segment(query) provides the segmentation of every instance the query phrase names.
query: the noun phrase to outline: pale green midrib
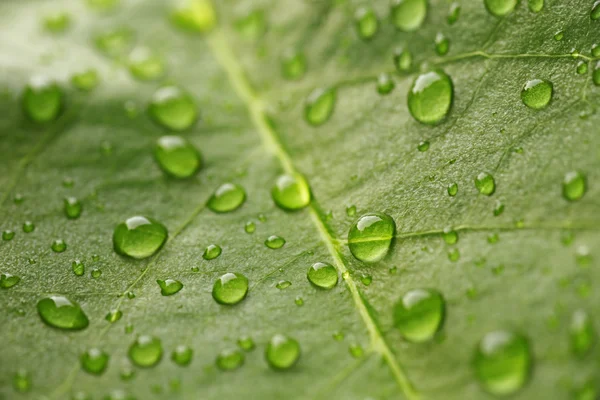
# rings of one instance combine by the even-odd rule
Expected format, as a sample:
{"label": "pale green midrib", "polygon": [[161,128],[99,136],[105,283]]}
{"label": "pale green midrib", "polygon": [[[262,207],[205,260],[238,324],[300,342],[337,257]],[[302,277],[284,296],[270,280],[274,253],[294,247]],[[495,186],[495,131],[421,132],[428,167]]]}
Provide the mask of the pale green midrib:
{"label": "pale green midrib", "polygon": [[[265,108],[262,101],[252,88],[241,65],[231,49],[223,33],[217,29],[211,33],[207,40],[216,58],[229,76],[229,80],[237,94],[246,105],[251,118],[256,127],[261,138],[267,149],[277,157],[286,173],[292,174],[297,172],[290,157],[281,144],[276,133],[266,121]],[[356,307],[369,333],[373,349],[379,353],[385,360],[404,395],[409,399],[419,399],[418,395],[408,378],[402,370],[398,362],[379,331],[366,306],[353,279],[349,276],[345,281],[354,301]],[[339,272],[344,276],[348,276],[348,271],[335,244],[337,240],[331,237],[325,223],[320,216],[315,206],[312,203],[309,207],[311,217]]]}

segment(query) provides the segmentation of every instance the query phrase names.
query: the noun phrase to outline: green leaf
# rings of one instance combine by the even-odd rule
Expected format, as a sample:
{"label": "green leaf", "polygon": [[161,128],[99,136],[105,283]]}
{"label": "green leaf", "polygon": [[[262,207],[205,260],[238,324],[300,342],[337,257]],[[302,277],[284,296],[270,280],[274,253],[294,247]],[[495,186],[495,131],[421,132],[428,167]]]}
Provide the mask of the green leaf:
{"label": "green leaf", "polygon": [[[412,32],[399,31],[390,18],[390,2],[268,0],[183,1],[88,0],[1,1],[0,225],[0,305],[0,398],[101,399],[118,390],[138,398],[269,399],[487,399],[507,388],[485,384],[488,377],[486,356],[476,346],[489,332],[509,331],[519,358],[528,347],[532,362],[513,398],[540,399],[597,396],[599,293],[600,211],[598,177],[600,162],[598,54],[590,49],[600,41],[600,24],[591,0],[553,0],[539,1],[430,0],[421,26],[399,11],[414,0],[393,2],[394,21]],[[358,216],[384,212],[396,221],[395,238],[383,260],[367,264],[354,258],[347,245],[347,233]],[[165,225],[170,236],[135,254],[157,253],[140,261],[114,252],[112,238],[114,227],[139,214]],[[276,207],[270,193],[282,174],[306,178],[312,194],[310,205],[294,212]],[[437,70],[451,78],[452,104],[419,97],[409,110],[408,95],[419,74]],[[80,322],[79,304],[90,325],[62,319],[60,325],[80,328],[65,331],[44,323],[38,314],[38,301],[49,296],[67,299]],[[187,120],[160,126],[163,117],[146,111],[157,89],[167,86],[179,87],[185,94],[178,107]],[[248,278],[248,293],[235,305],[219,305],[211,295],[216,280],[230,271]],[[156,140],[165,135],[182,135],[188,163],[181,169],[156,164]],[[410,306],[394,307],[407,294],[434,298],[420,309],[434,335],[413,327],[396,328],[412,315]],[[205,204],[225,182],[241,186],[230,212],[214,213]],[[335,266],[340,278],[330,291],[311,284],[306,274],[317,261]],[[267,344],[276,355],[285,336],[297,340],[302,351],[299,360],[265,361]],[[541,92],[521,93],[527,83],[536,80],[551,82],[552,98],[544,107]],[[33,76],[46,77],[46,84],[26,92]],[[364,243],[388,243],[390,236],[359,238]],[[217,257],[201,257],[210,244],[222,249]],[[440,310],[440,294],[445,301],[444,314],[431,317],[430,310]],[[157,281],[177,287],[164,296]],[[61,103],[49,78],[65,93]],[[38,111],[27,117],[24,101]],[[68,24],[48,24],[57,15]],[[35,90],[44,90],[44,101],[38,102]],[[290,203],[301,208],[307,198]],[[163,160],[175,154],[162,149]],[[293,364],[287,371],[272,367]]]}

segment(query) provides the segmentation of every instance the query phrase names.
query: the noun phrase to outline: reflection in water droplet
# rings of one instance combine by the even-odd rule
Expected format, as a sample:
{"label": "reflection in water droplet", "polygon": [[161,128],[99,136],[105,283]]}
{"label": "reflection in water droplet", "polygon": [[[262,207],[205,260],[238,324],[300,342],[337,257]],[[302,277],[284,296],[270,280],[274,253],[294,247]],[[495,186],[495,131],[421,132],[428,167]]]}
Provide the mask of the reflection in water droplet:
{"label": "reflection in water droplet", "polygon": [[294,339],[281,334],[276,334],[270,339],[265,352],[265,357],[267,362],[271,368],[279,370],[289,369],[297,363],[301,352],[299,343]]}
{"label": "reflection in water droplet", "polygon": [[90,374],[95,375],[102,375],[106,369],[110,358],[109,354],[97,348],[92,348],[85,352],[80,356],[80,363],[83,370]]}
{"label": "reflection in water droplet", "polygon": [[313,90],[306,100],[305,104],[304,115],[305,118],[308,123],[314,126],[318,126],[324,124],[332,115],[336,101],[336,94],[334,89],[327,88],[327,89],[318,88],[318,89]]}
{"label": "reflection in water droplet", "polygon": [[571,171],[565,175],[563,180],[562,189],[563,196],[566,200],[571,201],[576,201],[581,199],[585,194],[587,190],[587,181],[586,176],[582,172],[576,171]]}
{"label": "reflection in water droplet", "polygon": [[128,356],[132,363],[139,367],[146,368],[152,367],[159,363],[162,357],[163,352],[161,340],[158,338],[144,335],[137,338],[128,349]]}
{"label": "reflection in water droplet", "polygon": [[218,303],[226,305],[233,305],[239,303],[246,297],[248,290],[248,280],[244,275],[237,273],[226,273],[219,278],[213,285],[212,296]]}
{"label": "reflection in water droplet", "polygon": [[377,16],[375,12],[371,7],[364,6],[357,9],[354,16],[355,20],[355,25],[356,31],[359,37],[364,40],[368,40],[373,38],[378,31],[379,27],[379,21]]}
{"label": "reflection in water droplet", "polygon": [[156,281],[159,286],[161,290],[161,294],[164,296],[170,296],[175,294],[179,292],[184,286],[180,281],[171,279],[166,279],[168,280],[158,280]]}
{"label": "reflection in water droplet", "polygon": [[86,315],[78,304],[69,300],[63,296],[51,296],[39,300],[37,304],[37,310],[42,320],[47,324],[56,328],[68,330],[79,330],[84,329],[89,325],[89,321]]}
{"label": "reflection in water droplet", "polygon": [[371,213],[361,216],[352,226],[348,234],[348,245],[351,252],[358,260],[368,263],[376,262],[382,259],[387,253],[390,247],[395,234],[396,227],[393,219],[387,215],[382,213]]}
{"label": "reflection in water droplet", "polygon": [[166,86],[157,90],[154,94],[148,107],[149,114],[155,122],[167,129],[175,131],[182,131],[191,127],[196,121],[198,117],[198,111],[195,103],[190,94],[175,86]]}
{"label": "reflection in water droplet", "polygon": [[418,29],[423,23],[427,14],[427,0],[392,0],[391,5],[391,19],[395,27],[403,31],[413,31]]}
{"label": "reflection in water droplet", "polygon": [[242,186],[232,183],[225,183],[218,187],[207,203],[207,207],[211,210],[217,213],[225,213],[234,211],[243,205],[246,199],[246,192]]}
{"label": "reflection in water droplet", "polygon": [[411,115],[419,122],[432,125],[440,123],[448,114],[452,105],[453,95],[453,86],[451,78],[441,70],[421,74],[417,77],[412,85],[408,95],[408,104]]}
{"label": "reflection in water droplet", "polygon": [[154,254],[160,249],[167,239],[168,235],[167,229],[159,222],[143,216],[134,216],[119,224],[115,229],[113,235],[113,243],[115,251],[119,254],[138,259],[146,258]]}
{"label": "reflection in water droplet", "polygon": [[62,89],[52,80],[42,76],[37,76],[32,78],[26,87],[22,99],[22,103],[23,109],[28,118],[37,123],[46,123],[56,120],[63,107],[64,97]]}
{"label": "reflection in water droplet", "polygon": [[429,289],[415,289],[406,293],[394,306],[394,325],[400,332],[405,339],[411,342],[419,343],[431,340],[441,327],[445,316],[445,300],[439,292]]}

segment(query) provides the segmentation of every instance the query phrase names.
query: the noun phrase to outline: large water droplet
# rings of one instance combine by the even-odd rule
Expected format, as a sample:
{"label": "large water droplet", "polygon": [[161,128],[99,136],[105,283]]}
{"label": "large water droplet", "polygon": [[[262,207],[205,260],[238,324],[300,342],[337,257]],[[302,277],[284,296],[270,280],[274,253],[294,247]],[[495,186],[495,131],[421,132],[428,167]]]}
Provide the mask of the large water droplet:
{"label": "large water droplet", "polygon": [[445,300],[439,292],[429,289],[415,289],[408,292],[398,301],[394,307],[394,325],[400,332],[404,338],[410,342],[419,343],[431,340],[441,327],[445,314]]}
{"label": "large water droplet", "polygon": [[185,1],[181,1],[173,10],[170,15],[170,22],[176,27],[184,31],[195,33],[205,33],[213,29],[217,21],[215,10],[210,0],[187,0]]}
{"label": "large water droplet", "polygon": [[220,186],[217,189],[208,201],[207,205],[210,210],[219,213],[224,213],[233,211],[242,206],[246,199],[246,193],[243,187],[239,185],[231,183],[225,183]]}
{"label": "large water droplet", "polygon": [[491,196],[495,192],[496,186],[494,177],[490,174],[486,172],[482,172],[476,176],[474,182],[475,182],[475,186],[479,192],[479,193],[487,196]]}
{"label": "large water droplet", "polygon": [[245,358],[243,353],[236,349],[229,349],[221,351],[217,356],[216,361],[217,366],[220,370],[227,371],[231,371],[237,369],[243,365]]}
{"label": "large water droplet", "polygon": [[56,328],[68,330],[80,330],[86,328],[89,323],[88,317],[77,303],[71,301],[63,296],[51,296],[40,300],[37,304],[37,310],[42,320],[47,324]]}
{"label": "large water droplet", "polygon": [[198,117],[198,113],[196,105],[192,97],[187,93],[178,87],[174,86],[166,86],[157,90],[154,94],[148,108],[148,112],[155,122],[167,129],[175,131],[182,131],[191,127],[196,121]]}
{"label": "large water droplet", "polygon": [[571,201],[576,201],[581,199],[585,194],[587,190],[587,181],[586,177],[582,172],[578,171],[571,171],[565,175],[563,181],[562,186],[562,190],[563,196],[566,200]]}
{"label": "large water droplet", "polygon": [[164,296],[170,296],[175,294],[179,292],[184,286],[180,281],[171,279],[166,279],[168,280],[157,280],[157,284],[158,284],[161,290],[161,294]]}
{"label": "large water droplet", "polygon": [[113,243],[115,251],[119,254],[138,259],[146,258],[154,254],[160,249],[167,239],[168,235],[167,229],[160,223],[152,219],[142,216],[134,216],[119,224],[115,229],[113,235]]}
{"label": "large water droplet", "polygon": [[282,75],[285,79],[292,80],[297,80],[302,78],[306,72],[307,68],[307,63],[305,55],[301,52],[294,50],[287,50],[283,55],[281,61],[281,67]]}
{"label": "large water droplet", "polygon": [[12,287],[16,285],[21,281],[20,277],[13,275],[9,273],[3,273],[1,274],[0,275],[0,288],[5,289],[11,288]]}
{"label": "large water droplet", "polygon": [[553,86],[551,82],[539,79],[534,79],[527,82],[524,86],[521,92],[521,98],[524,104],[530,108],[537,110],[545,108],[549,103],[552,97],[553,91]]}
{"label": "large water droplet", "polygon": [[508,395],[516,392],[523,387],[530,375],[532,363],[528,341],[523,335],[508,331],[496,331],[486,334],[477,346],[473,363],[477,379],[484,389],[493,395]]}
{"label": "large water droplet", "polygon": [[63,91],[55,82],[45,77],[39,76],[35,76],[29,83],[25,89],[22,100],[23,108],[26,115],[33,121],[37,123],[46,123],[55,120],[61,112],[63,105]]}
{"label": "large water droplet", "polygon": [[595,341],[596,333],[590,317],[588,313],[582,310],[578,310],[573,313],[569,329],[570,337],[571,350],[575,356],[582,357],[589,353]]}
{"label": "large water droplet", "polygon": [[359,37],[364,40],[368,40],[373,38],[378,31],[379,27],[379,21],[377,16],[375,12],[372,8],[367,6],[364,6],[357,9],[355,13],[355,23],[356,31]]}
{"label": "large water droplet", "polygon": [[129,56],[128,63],[129,70],[132,75],[139,80],[146,81],[156,80],[162,77],[165,73],[165,65],[163,59],[158,55],[148,48],[144,47],[139,47],[134,49]]}
{"label": "large water droplet", "polygon": [[93,348],[83,353],[80,357],[80,362],[82,369],[88,373],[95,375],[101,375],[106,369],[110,358],[109,354],[97,348]]}
{"label": "large water droplet", "polygon": [[76,219],[80,217],[82,210],[82,204],[77,198],[73,197],[68,197],[64,199],[64,211],[67,218],[72,219]]}
{"label": "large water droplet", "polygon": [[338,274],[336,268],[330,264],[327,263],[317,262],[310,267],[307,274],[308,280],[314,285],[320,288],[325,289],[332,289],[337,284],[338,280]]}
{"label": "large water droplet", "polygon": [[600,0],[597,0],[593,5],[591,10],[590,17],[593,20],[599,20],[600,18]]}
{"label": "large water droplet", "polygon": [[206,260],[212,260],[220,256],[222,252],[222,251],[221,247],[217,245],[212,244],[208,246],[207,247],[203,253],[202,257]]}
{"label": "large water droplet", "polygon": [[375,262],[381,260],[387,253],[394,237],[396,228],[394,220],[389,216],[383,213],[370,213],[362,216],[353,224],[348,233],[348,245],[351,252],[358,260],[369,263]]}
{"label": "large water droplet", "polygon": [[515,8],[519,0],[484,0],[487,10],[493,15],[497,17],[502,17],[512,12]]}
{"label": "large water droplet", "polygon": [[312,91],[306,100],[304,114],[306,121],[313,126],[318,126],[324,124],[329,119],[333,112],[336,101],[336,94],[334,89],[323,89],[319,88]]}
{"label": "large water droplet", "polygon": [[289,369],[297,363],[301,352],[299,343],[294,339],[281,334],[277,334],[272,337],[267,346],[265,353],[265,357],[267,362],[271,368],[280,370]]}
{"label": "large water droplet", "polygon": [[233,305],[239,303],[246,297],[248,290],[248,280],[244,275],[237,273],[226,273],[219,278],[213,285],[212,294],[213,297],[218,303],[226,305]]}
{"label": "large water droplet", "polygon": [[285,210],[294,211],[305,207],[309,205],[311,200],[311,194],[309,186],[305,179],[302,175],[296,173],[292,175],[282,175],[278,177],[276,182],[271,191],[272,197],[277,206]]}
{"label": "large water droplet", "polygon": [[413,83],[408,95],[408,104],[411,115],[418,121],[425,124],[436,124],[442,121],[447,115],[451,107],[453,98],[453,84],[450,77],[440,70],[437,70],[419,75]]}
{"label": "large water droplet", "polygon": [[271,235],[264,242],[267,247],[271,249],[278,249],[284,246],[286,242],[285,239],[279,236],[275,235]]}
{"label": "large water droplet", "polygon": [[129,348],[128,353],[129,358],[136,366],[145,368],[152,367],[159,363],[162,357],[163,352],[161,340],[158,338],[144,335],[137,338]]}
{"label": "large water droplet", "polygon": [[202,157],[198,150],[190,143],[185,139],[179,136],[162,136],[157,142],[154,151],[154,156],[161,169],[168,174],[176,178],[187,178],[193,175],[198,171],[202,164]]}
{"label": "large water droplet", "polygon": [[419,28],[423,23],[427,14],[427,0],[392,0],[391,5],[391,18],[394,25],[399,29],[405,31],[413,31]]}
{"label": "large water droplet", "polygon": [[171,358],[174,363],[180,366],[186,366],[190,364],[192,360],[193,356],[193,349],[188,346],[184,345],[179,345],[172,351]]}

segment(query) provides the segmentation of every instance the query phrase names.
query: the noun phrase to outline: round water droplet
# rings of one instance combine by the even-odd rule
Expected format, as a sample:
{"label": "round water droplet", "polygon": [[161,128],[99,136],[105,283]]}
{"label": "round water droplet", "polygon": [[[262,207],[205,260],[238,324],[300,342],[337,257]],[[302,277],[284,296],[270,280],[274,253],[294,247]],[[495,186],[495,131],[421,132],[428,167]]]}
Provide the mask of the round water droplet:
{"label": "round water droplet", "polygon": [[487,10],[493,15],[497,17],[502,17],[512,12],[515,8],[519,0],[484,0]]}
{"label": "round water droplet", "polygon": [[326,289],[331,289],[337,285],[338,279],[338,274],[336,268],[330,264],[327,263],[317,262],[310,267],[307,274],[308,280],[314,285],[319,288]]}
{"label": "round water droplet", "polygon": [[417,148],[419,152],[425,152],[428,150],[430,146],[430,142],[428,141],[423,141],[418,144]]}
{"label": "round water droplet", "polygon": [[477,379],[483,388],[488,392],[495,395],[508,395],[516,392],[524,386],[530,375],[532,363],[528,341],[523,335],[508,331],[495,331],[486,334],[477,346],[473,363]]}
{"label": "round water droplet", "polygon": [[588,62],[586,61],[579,61],[577,65],[576,70],[577,74],[582,75],[587,73],[588,71]]}
{"label": "round water droplet", "polygon": [[51,247],[52,251],[56,252],[57,253],[61,253],[67,250],[67,244],[61,239],[57,239],[52,242]]}
{"label": "round water droplet", "polygon": [[291,282],[286,280],[281,280],[283,281],[279,281],[276,285],[276,288],[280,290],[286,289],[287,288],[293,284]]}
{"label": "round water droplet", "polygon": [[457,183],[453,183],[448,185],[447,190],[448,195],[452,197],[456,196],[458,192],[458,187]]}
{"label": "round water droplet", "polygon": [[591,53],[593,57],[600,57],[600,45],[596,43],[592,45],[591,49]]}
{"label": "round water droplet", "polygon": [[256,226],[254,222],[252,221],[247,221],[244,227],[245,232],[249,234],[251,234],[255,232],[256,228]]}
{"label": "round water droplet", "polygon": [[170,15],[170,20],[173,25],[181,30],[193,33],[206,33],[213,29],[217,21],[215,10],[210,0],[188,0],[179,2],[176,7],[172,11]]}
{"label": "round water droplet", "polygon": [[80,217],[82,210],[82,204],[77,198],[73,197],[68,197],[64,199],[64,211],[67,218],[72,219],[76,219]]}
{"label": "round water droplet", "polygon": [[564,31],[560,30],[554,34],[554,40],[558,41],[562,41],[564,38]]}
{"label": "round water droplet", "polygon": [[595,86],[600,86],[600,60],[595,66],[592,74],[593,82]]}
{"label": "round water droplet", "polygon": [[175,294],[179,292],[184,286],[180,281],[171,279],[166,279],[168,280],[157,280],[157,282],[161,290],[161,294],[164,296],[170,296]]}
{"label": "round water droplet", "polygon": [[600,18],[600,0],[597,0],[593,5],[590,14],[590,18],[593,20],[599,20]]}
{"label": "round water droplet", "polygon": [[128,353],[129,358],[136,366],[145,368],[152,367],[159,363],[162,357],[163,352],[161,340],[155,337],[147,336],[139,336],[132,344],[129,348]]}
{"label": "round water droplet", "polygon": [[93,268],[91,272],[91,277],[95,279],[99,278],[102,274],[102,270],[101,270],[98,268]]}
{"label": "round water droplet", "polygon": [[439,123],[446,117],[450,110],[453,98],[453,84],[450,77],[440,70],[437,70],[419,75],[413,83],[408,95],[408,104],[411,115],[419,122],[433,125]]}
{"label": "round water droplet", "polygon": [[373,279],[371,275],[362,275],[360,279],[362,284],[366,286],[369,286],[372,282]]}
{"label": "round water droplet", "polygon": [[264,242],[267,247],[271,249],[278,249],[284,246],[286,242],[285,239],[279,236],[275,235],[271,235]]}
{"label": "round water droplet", "polygon": [[13,383],[13,388],[18,392],[23,393],[28,392],[31,388],[31,377],[28,371],[23,369],[19,369],[14,375],[12,383]]}
{"label": "round water droplet", "polygon": [[311,200],[311,192],[308,184],[302,175],[298,174],[289,175],[287,174],[278,177],[276,182],[271,191],[272,197],[276,205],[285,210],[292,211],[301,209],[309,205]]}
{"label": "round water droplet", "polygon": [[323,89],[319,88],[312,91],[306,100],[304,114],[306,121],[313,126],[318,126],[324,124],[332,115],[336,101],[336,94],[334,89]]}
{"label": "round water droplet", "polygon": [[2,233],[2,240],[7,241],[9,241],[13,239],[15,235],[15,232],[11,230],[4,230]]}
{"label": "round water droplet", "polygon": [[410,51],[403,48],[399,48],[395,50],[393,58],[394,66],[398,72],[408,72],[412,68],[413,58],[412,54]]}
{"label": "round water droplet", "polygon": [[233,305],[239,303],[246,297],[248,290],[248,280],[244,275],[237,273],[226,273],[219,278],[213,285],[212,294],[213,298],[219,303],[225,305]]}
{"label": "round water droplet", "polygon": [[91,91],[97,87],[100,81],[99,75],[95,69],[91,69],[78,73],[71,76],[71,84],[77,89],[84,92],[88,92]]}
{"label": "round water droplet", "polygon": [[242,206],[246,199],[246,193],[243,187],[239,185],[231,183],[225,183],[218,187],[207,203],[208,208],[217,213],[224,213],[233,211]]}
{"label": "round water droplet", "polygon": [[529,10],[535,13],[540,12],[543,8],[544,4],[544,0],[529,0],[528,3]]}
{"label": "round water droplet", "polygon": [[477,175],[474,181],[475,182],[475,186],[479,192],[479,193],[487,196],[491,196],[495,192],[496,186],[494,177],[490,174],[486,172],[482,172]]}
{"label": "round water droplet", "polygon": [[76,276],[80,276],[84,275],[85,269],[84,263],[79,260],[76,260],[72,262],[72,268],[73,272]]}
{"label": "round water droplet", "polygon": [[300,356],[301,351],[299,343],[294,339],[281,334],[277,334],[272,337],[267,346],[265,353],[265,357],[267,362],[271,368],[279,370],[289,369],[296,364]]}
{"label": "round water droplet", "polygon": [[63,296],[51,296],[40,300],[37,304],[37,310],[42,320],[47,324],[56,328],[68,330],[79,330],[84,329],[88,326],[89,321],[86,315],[79,305]]}
{"label": "round water droplet", "polygon": [[443,232],[442,236],[445,242],[450,245],[455,244],[457,243],[459,238],[458,233],[454,230],[450,228],[445,228]]}
{"label": "round water droplet", "polygon": [[460,253],[459,249],[455,248],[448,252],[448,257],[449,261],[453,262],[457,262],[460,258]]}
{"label": "round water droplet", "polygon": [[359,37],[364,40],[369,40],[373,38],[378,31],[379,27],[379,21],[377,16],[375,12],[371,7],[364,6],[357,9],[355,13],[355,25],[356,31]]}
{"label": "round water droplet", "polygon": [[448,53],[450,46],[450,42],[448,38],[442,33],[438,33],[436,36],[435,41],[435,49],[437,54],[441,56],[445,55]]}
{"label": "round water droplet", "polygon": [[222,251],[221,247],[217,245],[212,244],[208,246],[207,247],[202,256],[205,260],[212,260],[220,256],[222,252]]}
{"label": "round water droplet", "polygon": [[12,287],[16,285],[21,281],[20,277],[13,275],[9,273],[3,273],[1,274],[0,275],[0,288],[5,289],[11,288]]}
{"label": "round water droplet", "polygon": [[167,239],[168,235],[167,229],[160,223],[144,216],[134,216],[119,224],[115,229],[113,235],[113,243],[115,251],[119,254],[138,259],[146,258],[154,254],[160,249]]}
{"label": "round water droplet", "polygon": [[304,305],[304,301],[302,297],[301,296],[297,296],[295,299],[295,304],[298,306],[302,306]]}
{"label": "round water droplet", "polygon": [[576,201],[581,199],[585,194],[587,190],[587,181],[586,176],[582,172],[576,171],[571,171],[565,175],[562,185],[562,190],[563,196],[566,200],[571,201]]}
{"label": "round water droplet", "polygon": [[179,345],[172,351],[171,358],[174,363],[180,366],[186,366],[190,364],[193,358],[193,350],[189,346],[183,345]]}
{"label": "round water droplet", "polygon": [[521,92],[521,98],[524,104],[530,108],[537,110],[545,108],[549,103],[552,97],[553,91],[553,86],[551,82],[539,79],[534,79],[527,82],[524,86]]}
{"label": "round water droplet", "polygon": [[393,79],[390,74],[386,73],[382,73],[378,76],[377,85],[377,92],[382,95],[385,95],[391,93],[395,86],[394,80]]}
{"label": "round water droplet", "polygon": [[306,58],[304,54],[298,51],[294,50],[289,50],[283,54],[281,61],[281,69],[282,75],[285,79],[292,80],[296,80],[300,79],[305,75],[307,68],[307,63]]}
{"label": "round water droplet", "polygon": [[391,5],[391,16],[392,22],[395,26],[397,28],[403,31],[413,31],[418,29],[423,23],[427,14],[427,0],[392,0]]}
{"label": "round water droplet", "polygon": [[358,260],[368,263],[376,262],[382,259],[387,253],[390,247],[395,234],[396,227],[393,219],[384,213],[370,213],[362,216],[351,226],[348,235],[348,245],[351,252]]}
{"label": "round water droplet", "polygon": [[419,343],[431,340],[442,326],[445,314],[445,301],[443,297],[439,292],[429,289],[415,289],[406,293],[394,306],[394,325],[400,332],[405,339],[411,342]]}
{"label": "round water droplet", "polygon": [[114,310],[109,311],[105,317],[105,320],[111,323],[114,323],[118,321],[122,318],[123,314],[121,310],[116,309],[112,309]]}
{"label": "round water droplet", "polygon": [[352,205],[346,208],[346,215],[349,217],[354,217],[356,214],[356,210],[357,212],[356,206]]}
{"label": "round water droplet", "polygon": [[243,365],[245,358],[243,353],[236,349],[228,349],[220,352],[216,359],[216,364],[219,369],[223,371],[231,371],[237,369]]}
{"label": "round water droplet", "polygon": [[448,24],[451,25],[455,24],[458,20],[460,16],[461,7],[459,3],[455,2],[453,2],[450,6],[448,13],[447,20]]}
{"label": "round water droplet", "polygon": [[88,373],[95,375],[102,375],[106,369],[110,358],[109,354],[97,348],[93,348],[83,353],[80,357],[80,362],[82,369]]}
{"label": "round water droplet", "polygon": [[176,178],[187,178],[194,175],[198,171],[202,164],[202,157],[198,150],[195,149],[194,146],[185,139],[179,136],[163,136],[158,140],[154,149],[154,156],[158,164],[163,171],[169,175]]}
{"label": "round water droplet", "polygon": [[238,339],[237,343],[240,348],[247,352],[251,351],[255,349],[255,345],[254,341],[251,337],[247,336],[244,336],[239,339]]}
{"label": "round water droplet", "polygon": [[129,70],[132,76],[142,81],[147,81],[156,80],[162,77],[165,73],[165,65],[163,59],[148,48],[144,47],[135,48],[130,55],[128,61]]}
{"label": "round water droplet", "polygon": [[61,112],[63,105],[63,91],[55,82],[45,77],[38,76],[31,79],[26,87],[22,99],[23,109],[26,115],[33,121],[37,123],[46,123],[55,120]]}
{"label": "round water droplet", "polygon": [[198,113],[196,105],[190,94],[175,86],[166,86],[157,90],[154,94],[148,108],[148,112],[155,122],[167,129],[175,131],[182,131],[191,127],[196,121],[198,117]]}
{"label": "round water droplet", "polygon": [[572,353],[577,357],[584,357],[591,349],[596,339],[596,333],[590,317],[588,313],[582,310],[578,310],[573,313],[569,329],[571,349]]}

